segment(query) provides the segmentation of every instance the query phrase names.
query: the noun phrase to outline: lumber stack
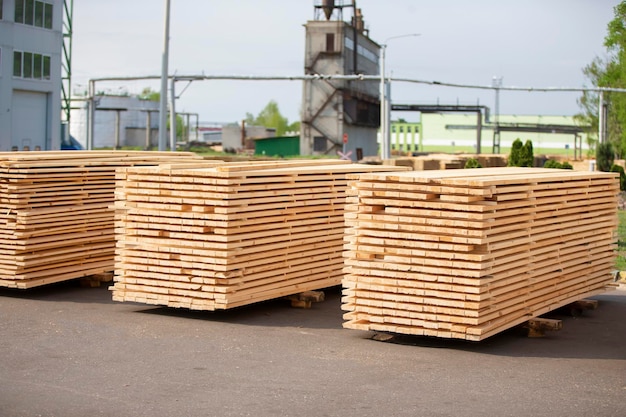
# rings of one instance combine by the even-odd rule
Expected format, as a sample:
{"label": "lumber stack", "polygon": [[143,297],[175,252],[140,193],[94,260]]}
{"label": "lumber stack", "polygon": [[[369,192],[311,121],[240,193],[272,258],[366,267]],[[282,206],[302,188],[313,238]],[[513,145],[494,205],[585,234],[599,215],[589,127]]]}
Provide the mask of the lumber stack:
{"label": "lumber stack", "polygon": [[196,161],[200,159],[194,153],[98,151],[50,151],[46,152],[14,152],[0,153],[0,286],[24,289],[55,282],[112,271],[114,264],[114,209],[110,207],[114,203],[115,171],[119,166],[147,165],[176,161]]}
{"label": "lumber stack", "polygon": [[580,172],[552,169],[512,168],[487,168],[471,170],[363,174],[352,179],[346,213],[347,224],[343,308],[345,328],[474,340],[482,340],[501,331],[582,298],[607,291],[611,286],[614,259],[618,180],[614,173]]}
{"label": "lumber stack", "polygon": [[121,169],[118,173],[116,232],[117,236],[115,283],[111,288],[114,300],[202,310],[225,309],[341,284],[343,264],[344,209],[347,174],[362,172],[398,170],[392,167],[354,164],[337,160],[317,161],[295,161],[226,163],[215,167],[198,167],[162,166],[151,168],[136,167]]}

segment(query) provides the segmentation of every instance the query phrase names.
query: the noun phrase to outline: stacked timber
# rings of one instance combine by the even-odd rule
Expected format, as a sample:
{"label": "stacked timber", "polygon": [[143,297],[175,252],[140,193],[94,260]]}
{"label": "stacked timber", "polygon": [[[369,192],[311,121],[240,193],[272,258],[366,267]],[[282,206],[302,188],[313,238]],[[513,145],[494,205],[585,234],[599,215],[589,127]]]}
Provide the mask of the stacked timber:
{"label": "stacked timber", "polygon": [[474,340],[480,340],[577,300],[611,289],[614,258],[618,181],[615,173],[581,172],[553,169],[511,168],[487,168],[471,170],[363,174],[352,179],[346,210],[347,223],[343,308],[345,328]]}
{"label": "stacked timber", "polygon": [[199,157],[192,153],[170,152],[72,151],[51,152],[20,152],[0,153],[0,287],[28,288],[90,275],[112,272],[114,265],[114,211],[115,171],[119,166],[147,165],[177,161],[199,161]]}
{"label": "stacked timber", "polygon": [[116,232],[117,236],[115,283],[111,288],[114,300],[202,310],[225,309],[341,284],[343,265],[344,207],[348,173],[400,170],[394,167],[354,164],[337,160],[317,161],[295,161],[226,163],[215,167],[201,167],[161,166],[152,168],[136,167],[121,169],[118,173]]}

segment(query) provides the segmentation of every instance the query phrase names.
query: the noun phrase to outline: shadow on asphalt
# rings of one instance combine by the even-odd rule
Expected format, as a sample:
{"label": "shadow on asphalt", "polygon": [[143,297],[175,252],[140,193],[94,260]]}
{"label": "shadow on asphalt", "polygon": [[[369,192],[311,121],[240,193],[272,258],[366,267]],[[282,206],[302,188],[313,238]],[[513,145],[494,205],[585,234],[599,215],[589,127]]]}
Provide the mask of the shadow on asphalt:
{"label": "shadow on asphalt", "polygon": [[140,313],[191,319],[204,320],[235,324],[272,327],[298,327],[314,329],[341,329],[343,320],[340,308],[341,298],[341,289],[337,287],[324,289],[325,300],[318,303],[313,302],[311,308],[304,309],[291,307],[290,301],[286,299],[277,299],[265,301],[225,310],[207,311],[200,311],[162,307],[147,308],[136,311]]}
{"label": "shadow on asphalt", "polygon": [[594,359],[626,359],[626,293],[622,290],[621,293],[609,293],[590,298],[600,301],[598,309],[583,312],[580,316],[572,316],[567,310],[557,310],[541,317],[562,320],[563,329],[553,332],[546,332],[544,337],[536,338],[528,337],[527,332],[520,326],[506,330],[479,342],[474,342],[456,339],[445,339],[433,337],[373,333],[369,336],[376,343],[385,343],[428,348],[447,349],[501,356],[520,357],[567,358]]}
{"label": "shadow on asphalt", "polygon": [[27,289],[0,288],[0,297],[5,297],[54,302],[96,303],[109,304],[113,304],[111,293],[108,289],[109,283],[104,282],[98,287],[88,287],[81,285],[80,279],[76,279]]}
{"label": "shadow on asphalt", "polygon": [[[573,358],[600,359],[626,359],[626,291],[622,290],[591,297],[600,301],[597,310],[586,311],[580,316],[574,317],[563,311],[556,311],[544,316],[562,320],[564,328],[555,332],[547,332],[544,338],[529,338],[521,328],[509,329],[479,342],[395,334],[385,335],[388,340],[371,342],[430,348],[467,351],[490,355],[518,357]],[[198,311],[132,303],[120,303],[113,301],[107,283],[95,288],[83,287],[78,279],[25,290],[0,288],[0,298],[7,297],[48,302],[93,303],[123,307],[131,314],[135,313],[194,320],[212,321],[237,325],[268,327],[297,327],[313,329],[342,329],[341,287],[325,288],[325,302],[313,303],[310,309],[293,308],[287,299],[276,299],[226,310],[208,311]],[[365,339],[376,337],[380,333],[349,330],[344,331]]]}

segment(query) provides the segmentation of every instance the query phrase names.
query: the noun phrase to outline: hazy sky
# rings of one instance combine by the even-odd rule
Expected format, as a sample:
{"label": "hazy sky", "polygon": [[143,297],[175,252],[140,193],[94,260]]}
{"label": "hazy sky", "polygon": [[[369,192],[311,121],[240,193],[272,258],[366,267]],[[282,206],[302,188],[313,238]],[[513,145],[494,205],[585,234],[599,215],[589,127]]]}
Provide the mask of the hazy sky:
{"label": "hazy sky", "polygon": [[[491,85],[493,76],[501,76],[505,86],[578,87],[589,84],[581,70],[596,57],[606,55],[603,43],[617,0],[428,0],[356,0],[373,40],[380,43],[393,36],[419,32],[422,36],[390,40],[388,44],[386,64],[388,72],[399,77],[468,84]],[[314,0],[171,0],[170,47],[169,74],[252,75],[302,75],[304,71],[304,24],[314,18]],[[90,77],[160,75],[165,9],[165,0],[82,0],[74,3],[73,82],[75,90],[85,89]],[[277,101],[281,111],[291,122],[299,120],[302,85],[300,81],[204,81],[191,83],[177,102],[177,111],[200,113],[200,120],[208,122],[237,122],[248,113],[257,114],[272,99]],[[500,113],[573,115],[580,110],[576,102],[579,93],[545,93],[501,92]],[[449,103],[494,105],[494,92],[488,91],[394,83],[392,87],[392,101],[406,103]],[[133,94],[148,86],[158,91],[159,81],[139,81],[125,84],[124,88]],[[120,83],[100,83],[96,89],[116,91]],[[347,8],[343,18],[350,19],[351,11]],[[402,116],[410,120],[417,116],[405,113]],[[185,84],[176,83],[180,93]]]}

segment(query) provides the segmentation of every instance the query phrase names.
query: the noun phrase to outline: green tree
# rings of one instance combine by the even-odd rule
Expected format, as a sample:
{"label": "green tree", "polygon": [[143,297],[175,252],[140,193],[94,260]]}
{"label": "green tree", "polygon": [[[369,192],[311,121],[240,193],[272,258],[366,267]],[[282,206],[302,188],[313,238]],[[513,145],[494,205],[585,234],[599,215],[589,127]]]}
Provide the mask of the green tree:
{"label": "green tree", "polygon": [[523,143],[518,137],[512,144],[512,145],[508,160],[508,166],[521,166],[522,159],[522,155]]}
{"label": "green tree", "polygon": [[156,102],[160,101],[160,92],[152,90],[150,87],[145,87],[142,91],[138,96],[139,99],[144,100],[152,101]]}
{"label": "green tree", "polygon": [[623,167],[619,165],[614,164],[611,168],[610,172],[618,172],[620,175],[620,190],[625,192],[626,188],[626,174]]}
{"label": "green tree", "polygon": [[[185,129],[185,123],[181,115],[177,114],[176,115],[176,135],[177,139],[182,140],[183,138],[184,133]],[[168,130],[170,125],[170,120],[168,117]]]}
{"label": "green tree", "polygon": [[609,172],[614,162],[614,151],[613,146],[611,142],[605,142],[597,145],[596,154],[596,160],[598,171]]}
{"label": "green tree", "polygon": [[532,141],[527,140],[524,144],[520,152],[520,166],[525,167],[534,167],[534,153]]}
{"label": "green tree", "polygon": [[258,125],[276,129],[276,135],[281,136],[290,130],[291,125],[289,125],[288,119],[281,114],[277,102],[272,99],[259,114],[255,117],[250,113],[246,113],[246,119],[245,117],[246,124],[253,125]]}
{"label": "green tree", "polygon": [[[604,42],[608,56],[604,59],[597,57],[587,66],[582,71],[594,87],[605,87],[626,88],[626,0],[614,7],[614,18],[609,22]],[[622,158],[626,153],[626,93],[604,92],[604,101],[607,105],[607,140],[611,142],[618,157]],[[599,96],[597,92],[586,91],[577,101],[583,112],[576,116],[576,120],[582,124],[591,126],[589,134],[593,145],[597,140],[598,125]]]}

